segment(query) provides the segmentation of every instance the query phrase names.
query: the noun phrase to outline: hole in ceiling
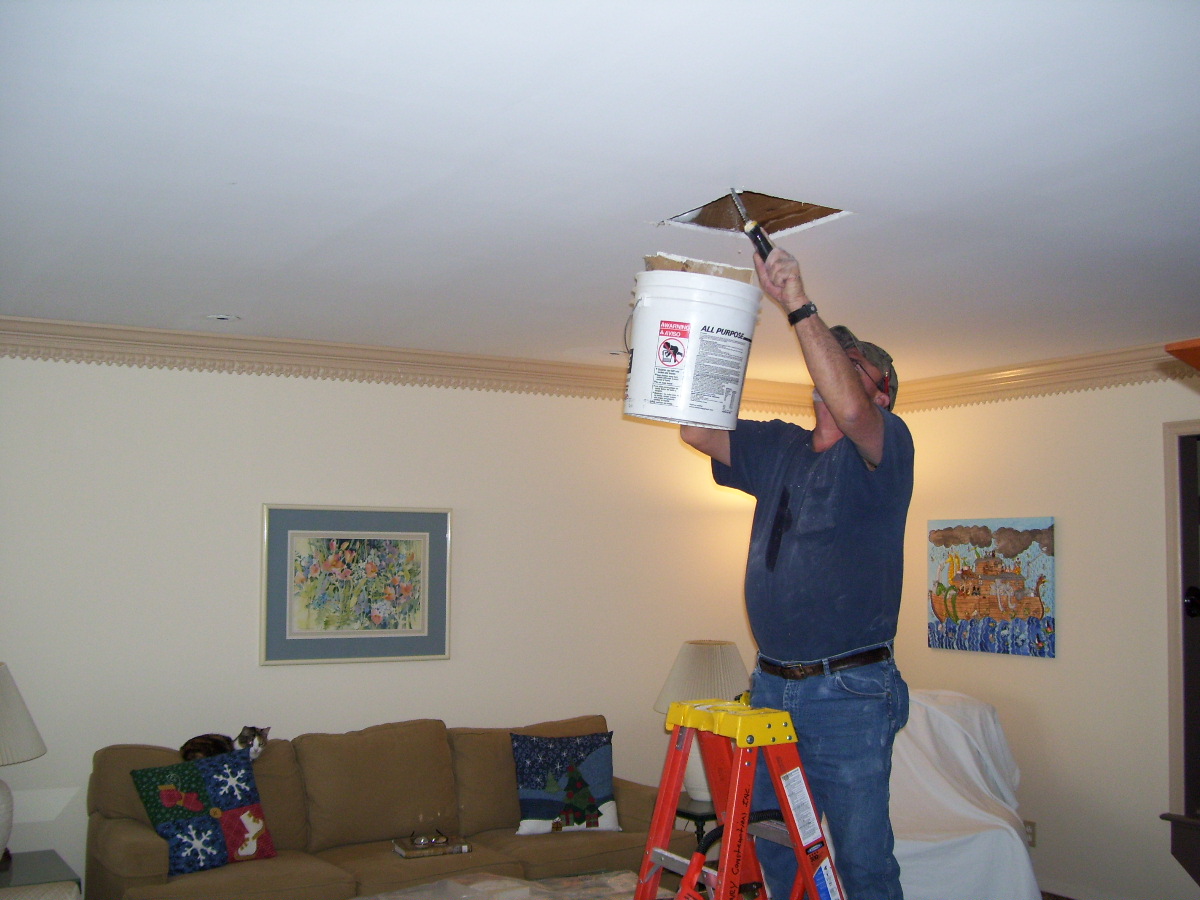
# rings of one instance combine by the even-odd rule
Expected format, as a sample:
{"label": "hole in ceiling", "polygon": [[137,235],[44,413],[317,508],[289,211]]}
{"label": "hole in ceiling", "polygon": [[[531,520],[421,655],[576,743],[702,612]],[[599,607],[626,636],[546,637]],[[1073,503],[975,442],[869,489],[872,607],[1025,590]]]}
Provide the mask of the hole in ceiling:
{"label": "hole in ceiling", "polygon": [[[811,226],[821,221],[828,221],[835,217],[848,214],[843,210],[805,202],[791,200],[751,191],[738,191],[750,218],[756,221],[766,233],[776,235]],[[670,224],[713,229],[742,233],[744,223],[730,194],[726,193],[705,205],[665,220]]]}

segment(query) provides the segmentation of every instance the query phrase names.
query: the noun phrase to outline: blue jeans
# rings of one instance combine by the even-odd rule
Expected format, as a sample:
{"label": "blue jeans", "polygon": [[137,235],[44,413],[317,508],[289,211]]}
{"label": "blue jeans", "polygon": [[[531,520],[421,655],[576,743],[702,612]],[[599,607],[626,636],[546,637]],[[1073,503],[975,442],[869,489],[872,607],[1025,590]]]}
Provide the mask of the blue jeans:
{"label": "blue jeans", "polygon": [[[895,734],[906,724],[909,712],[908,688],[892,659],[803,680],[787,680],[755,669],[751,683],[752,706],[785,710],[791,715],[798,739],[798,749],[818,813],[825,815],[838,873],[848,900],[902,900],[898,865],[893,854],[894,843],[889,814],[891,755]],[[761,839],[755,846],[773,900],[787,900],[796,874],[796,859],[792,849]],[[754,809],[779,809],[766,765],[760,765],[756,774]]]}

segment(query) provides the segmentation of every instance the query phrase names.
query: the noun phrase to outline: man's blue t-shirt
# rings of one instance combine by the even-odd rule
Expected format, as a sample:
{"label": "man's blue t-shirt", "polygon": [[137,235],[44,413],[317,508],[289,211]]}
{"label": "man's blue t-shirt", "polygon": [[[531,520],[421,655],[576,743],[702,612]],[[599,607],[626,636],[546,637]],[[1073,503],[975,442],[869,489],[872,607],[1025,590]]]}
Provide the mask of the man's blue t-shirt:
{"label": "man's blue t-shirt", "polygon": [[913,485],[913,441],[902,419],[886,411],[883,460],[872,471],[849,438],[843,438],[822,453],[812,450],[810,430],[782,421],[739,420],[730,436],[731,466],[714,461],[712,467],[715,481],[757,497],[744,588],[749,620],[760,653],[777,663],[807,663],[886,643],[895,637],[902,585],[904,528]]}

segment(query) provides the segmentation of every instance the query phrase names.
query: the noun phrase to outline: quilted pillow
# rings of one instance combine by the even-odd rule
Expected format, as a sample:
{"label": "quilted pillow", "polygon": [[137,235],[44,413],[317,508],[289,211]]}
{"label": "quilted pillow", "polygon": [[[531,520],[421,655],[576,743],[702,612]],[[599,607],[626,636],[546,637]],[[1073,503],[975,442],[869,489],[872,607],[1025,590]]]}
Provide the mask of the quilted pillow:
{"label": "quilted pillow", "polygon": [[220,867],[229,863],[276,856],[272,838],[267,828],[247,748],[225,754],[193,760],[169,766],[132,770],[131,775],[140,798],[157,833],[168,841],[169,873],[173,875]]}
{"label": "quilted pillow", "polygon": [[514,733],[510,735],[516,769],[521,818],[517,834],[524,835],[589,829],[620,831],[613,792],[612,731],[574,737],[539,737]]}

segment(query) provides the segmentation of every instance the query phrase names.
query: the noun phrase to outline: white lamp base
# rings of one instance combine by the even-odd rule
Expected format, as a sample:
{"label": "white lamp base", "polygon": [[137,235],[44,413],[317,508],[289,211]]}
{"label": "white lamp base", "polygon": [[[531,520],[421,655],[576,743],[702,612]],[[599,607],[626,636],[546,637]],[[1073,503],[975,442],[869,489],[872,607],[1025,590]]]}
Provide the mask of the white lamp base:
{"label": "white lamp base", "polygon": [[7,853],[8,840],[11,836],[13,821],[13,796],[10,788],[4,781],[0,779],[0,854]]}
{"label": "white lamp base", "polygon": [[695,800],[711,801],[712,797],[698,744],[698,739],[693,736],[693,741],[684,775],[684,788],[689,797]]}

